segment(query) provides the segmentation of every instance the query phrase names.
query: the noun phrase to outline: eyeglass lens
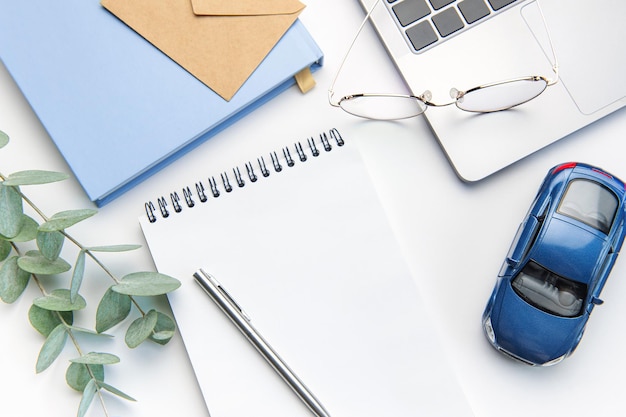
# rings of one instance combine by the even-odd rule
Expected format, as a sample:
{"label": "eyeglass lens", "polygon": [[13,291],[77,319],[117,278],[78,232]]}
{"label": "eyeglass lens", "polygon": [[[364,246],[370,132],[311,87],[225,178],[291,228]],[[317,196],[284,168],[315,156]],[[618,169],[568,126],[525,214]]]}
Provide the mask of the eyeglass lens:
{"label": "eyeglass lens", "polygon": [[472,112],[491,112],[505,110],[527,102],[533,99],[542,93],[547,88],[547,81],[539,77],[529,77],[526,78],[492,84],[488,86],[478,87],[463,93],[453,89],[451,91],[452,98],[456,99],[456,106],[462,110]]}
{"label": "eyeglass lens", "polygon": [[366,95],[357,95],[345,97],[338,103],[343,110],[353,115],[370,119],[385,120],[394,120],[414,117],[423,113],[426,109],[427,105],[416,97],[396,95],[381,95],[370,94]]}

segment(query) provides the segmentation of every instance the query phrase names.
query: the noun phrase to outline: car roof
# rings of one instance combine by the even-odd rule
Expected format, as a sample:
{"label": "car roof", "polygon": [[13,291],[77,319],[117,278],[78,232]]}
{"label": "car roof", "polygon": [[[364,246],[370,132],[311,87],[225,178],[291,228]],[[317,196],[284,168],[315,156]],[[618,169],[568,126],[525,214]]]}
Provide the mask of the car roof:
{"label": "car roof", "polygon": [[546,268],[559,275],[588,285],[595,274],[596,267],[607,244],[607,240],[600,237],[597,233],[593,233],[589,228],[572,219],[572,220],[563,215],[555,214],[552,218],[548,219],[530,254],[531,258]]}

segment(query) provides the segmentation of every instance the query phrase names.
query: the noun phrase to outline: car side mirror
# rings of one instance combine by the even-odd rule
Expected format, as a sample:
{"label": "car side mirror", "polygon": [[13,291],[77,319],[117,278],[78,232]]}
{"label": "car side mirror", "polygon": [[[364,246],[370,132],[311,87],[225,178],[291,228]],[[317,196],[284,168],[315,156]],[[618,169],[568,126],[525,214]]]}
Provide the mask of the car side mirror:
{"label": "car side mirror", "polygon": [[519,262],[519,261],[509,257],[506,258],[506,262],[510,267],[514,268],[518,266]]}
{"label": "car side mirror", "polygon": [[605,302],[604,301],[598,298],[594,297],[592,297],[591,302],[595,305],[601,305]]}

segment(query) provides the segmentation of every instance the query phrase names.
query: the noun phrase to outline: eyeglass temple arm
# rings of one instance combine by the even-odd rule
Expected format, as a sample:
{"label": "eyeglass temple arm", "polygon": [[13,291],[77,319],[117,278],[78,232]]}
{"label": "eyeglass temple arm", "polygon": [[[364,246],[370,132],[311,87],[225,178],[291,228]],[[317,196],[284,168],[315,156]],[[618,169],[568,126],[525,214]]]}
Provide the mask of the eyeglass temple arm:
{"label": "eyeglass temple arm", "polygon": [[[376,7],[380,2],[380,0],[376,0],[370,8],[360,25],[354,37],[351,42],[349,47],[342,59],[338,68],[333,78],[330,86],[328,90],[328,100],[331,105],[335,107],[339,107],[339,102],[333,100],[334,94],[334,87],[348,57],[365,25],[367,24],[371,15]],[[551,34],[539,0],[536,0],[537,7],[547,36],[550,47],[550,51],[552,55],[552,69],[555,75],[555,79],[548,80],[548,85],[552,85],[558,82],[559,76],[559,65]]]}
{"label": "eyeglass temple arm", "polygon": [[553,71],[555,75],[555,79],[548,80],[548,85],[552,85],[558,82],[559,76],[559,67],[558,60],[549,28],[539,0],[536,0],[536,4],[547,36],[551,54],[552,54],[552,58],[551,62]]}
{"label": "eyeglass temple arm", "polygon": [[365,25],[366,25],[371,15],[375,8],[380,2],[380,0],[376,0],[372,6],[371,6],[360,25],[354,37],[351,42],[349,47],[342,59],[340,64],[333,78],[330,86],[328,90],[328,99],[330,104],[335,107],[339,107],[339,102],[333,102],[334,91],[334,87],[341,71],[344,66],[347,59]]}

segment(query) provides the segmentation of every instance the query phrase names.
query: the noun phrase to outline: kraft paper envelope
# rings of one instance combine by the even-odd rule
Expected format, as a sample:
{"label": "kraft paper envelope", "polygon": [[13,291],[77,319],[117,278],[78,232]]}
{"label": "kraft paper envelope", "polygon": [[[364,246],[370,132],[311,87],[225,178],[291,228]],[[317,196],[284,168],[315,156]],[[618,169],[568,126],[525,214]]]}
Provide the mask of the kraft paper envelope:
{"label": "kraft paper envelope", "polygon": [[296,0],[101,0],[102,5],[121,20],[226,100],[230,100],[298,17],[305,6]]}

